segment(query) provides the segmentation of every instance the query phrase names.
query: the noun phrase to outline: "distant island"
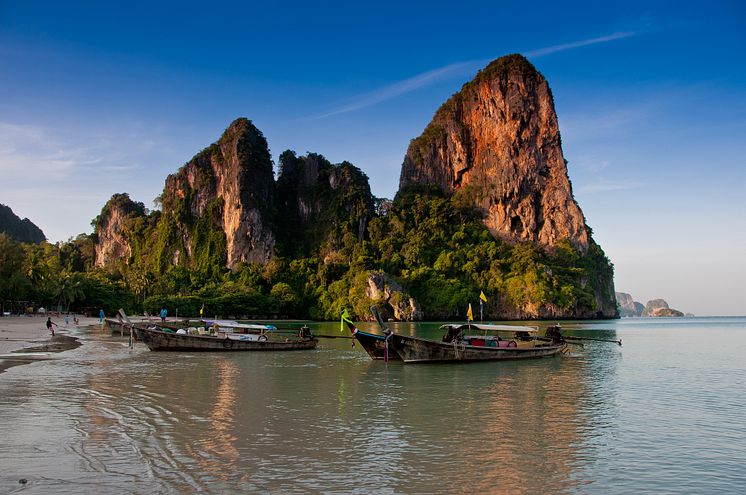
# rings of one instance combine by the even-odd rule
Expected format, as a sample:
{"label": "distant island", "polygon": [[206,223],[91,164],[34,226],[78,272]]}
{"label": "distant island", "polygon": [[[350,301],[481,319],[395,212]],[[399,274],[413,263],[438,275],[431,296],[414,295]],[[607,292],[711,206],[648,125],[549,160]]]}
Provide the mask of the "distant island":
{"label": "distant island", "polygon": [[644,305],[634,300],[630,294],[621,292],[616,292],[615,294],[619,310],[620,317],[673,317],[694,316],[693,314],[684,312],[670,308],[667,302],[662,299],[656,299],[650,300]]}

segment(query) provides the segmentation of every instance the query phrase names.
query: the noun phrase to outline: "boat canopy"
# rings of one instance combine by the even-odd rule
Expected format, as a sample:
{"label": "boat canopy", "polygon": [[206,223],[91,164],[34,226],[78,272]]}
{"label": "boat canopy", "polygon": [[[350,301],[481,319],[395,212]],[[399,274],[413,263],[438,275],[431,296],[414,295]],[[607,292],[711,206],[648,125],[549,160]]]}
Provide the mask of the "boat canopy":
{"label": "boat canopy", "polygon": [[539,331],[538,327],[532,326],[504,325],[473,323],[467,324],[449,324],[443,325],[439,328],[464,327],[485,331],[493,331],[497,332],[502,331],[536,333]]}
{"label": "boat canopy", "polygon": [[272,331],[277,329],[274,325],[259,324],[255,324],[241,323],[234,320],[202,320],[206,325],[211,326],[216,324],[221,328],[225,328],[244,329],[249,330]]}

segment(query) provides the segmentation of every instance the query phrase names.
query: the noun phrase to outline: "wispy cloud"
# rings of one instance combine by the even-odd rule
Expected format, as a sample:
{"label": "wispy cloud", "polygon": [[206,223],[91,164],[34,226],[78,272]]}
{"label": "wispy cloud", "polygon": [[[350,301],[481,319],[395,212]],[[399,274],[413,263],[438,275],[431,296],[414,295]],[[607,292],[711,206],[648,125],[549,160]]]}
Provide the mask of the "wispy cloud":
{"label": "wispy cloud", "polygon": [[446,66],[431,70],[367,93],[357,96],[353,100],[327,112],[311,117],[313,119],[319,119],[349,112],[374,105],[381,102],[389,100],[403,94],[411,92],[457,74],[471,72],[481,61],[469,61],[450,64]]}
{"label": "wispy cloud", "polygon": [[579,194],[591,194],[615,191],[634,189],[641,187],[642,183],[633,181],[615,181],[602,178],[595,182],[581,185],[575,190]]}
{"label": "wispy cloud", "polygon": [[0,170],[7,182],[15,181],[22,183],[30,178],[38,177],[47,180],[59,180],[72,178],[81,175],[118,173],[135,171],[138,165],[131,160],[139,153],[147,152],[151,145],[140,145],[136,142],[126,145],[118,143],[115,137],[102,133],[98,135],[86,133],[82,135],[76,134],[69,135],[64,131],[43,126],[0,122]]}
{"label": "wispy cloud", "polygon": [[[309,117],[310,120],[320,119],[351,112],[383,102],[432,84],[453,76],[466,73],[472,73],[478,68],[488,63],[492,59],[482,59],[454,63],[424,72],[404,80],[396,82],[373,91],[359,95],[351,100],[325,112]],[[526,57],[535,58],[559,52],[596,44],[603,43],[635,36],[636,32],[617,32],[609,35],[562,44],[554,45],[526,52]]]}
{"label": "wispy cloud", "polygon": [[89,220],[97,214],[108,197],[115,192],[125,191],[135,194],[145,190],[144,198],[153,198],[162,185],[163,175],[158,172],[159,163],[165,159],[157,142],[167,143],[169,139],[153,139],[152,132],[144,132],[141,125],[119,125],[115,127],[80,127],[68,121],[59,125],[0,121],[0,198],[0,202],[10,205],[17,214],[28,217],[42,229],[51,241],[67,239],[71,233],[81,232],[90,230]]}
{"label": "wispy cloud", "polygon": [[535,58],[554,53],[582,47],[616,40],[635,36],[636,33],[632,32],[618,32],[605,36],[561,44],[555,45],[530,51],[525,53],[525,56]]}

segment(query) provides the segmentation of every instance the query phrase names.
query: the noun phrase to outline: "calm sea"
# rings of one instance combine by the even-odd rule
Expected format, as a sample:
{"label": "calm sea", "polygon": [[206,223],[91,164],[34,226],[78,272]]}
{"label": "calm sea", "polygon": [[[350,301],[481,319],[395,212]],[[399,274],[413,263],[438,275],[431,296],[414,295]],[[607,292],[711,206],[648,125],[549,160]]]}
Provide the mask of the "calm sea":
{"label": "calm sea", "polygon": [[[638,319],[600,322],[563,322],[573,335],[622,339],[623,346],[593,342],[567,356],[521,362],[407,365],[371,361],[358,345],[354,350],[349,339],[322,340],[318,350],[283,353],[154,353],[139,344],[130,352],[124,339],[86,330],[79,333],[84,345],[56,360],[15,367],[0,374],[0,493],[363,493],[516,493],[681,494],[746,493],[746,318]],[[437,324],[399,324],[396,331],[437,337]],[[340,335],[338,323],[312,325],[316,333]]]}

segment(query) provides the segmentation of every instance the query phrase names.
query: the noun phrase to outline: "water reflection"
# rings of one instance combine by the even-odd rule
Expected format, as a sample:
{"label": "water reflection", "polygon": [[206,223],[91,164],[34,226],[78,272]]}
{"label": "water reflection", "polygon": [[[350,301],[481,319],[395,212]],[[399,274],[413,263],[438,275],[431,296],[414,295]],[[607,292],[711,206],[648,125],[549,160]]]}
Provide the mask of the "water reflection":
{"label": "water reflection", "polygon": [[235,428],[235,409],[238,369],[235,363],[227,359],[218,357],[214,361],[215,389],[212,409],[209,421],[209,426],[201,440],[197,442],[202,450],[190,449],[190,452],[205,473],[210,473],[219,479],[226,480],[235,473],[235,465],[239,458],[239,452],[235,445],[237,439],[233,432]]}
{"label": "water reflection", "polygon": [[[156,353],[138,348],[131,352],[117,342],[101,341],[82,347],[75,360],[34,365],[33,388],[12,369],[0,379],[3,394],[12,393],[14,402],[0,402],[0,414],[26,433],[40,417],[72,418],[70,423],[50,426],[32,443],[6,429],[8,445],[0,451],[7,458],[10,449],[21,449],[24,463],[38,457],[33,448],[58,455],[58,463],[45,462],[43,469],[48,483],[46,491],[88,492],[92,485],[105,492],[326,492],[365,493],[384,492],[429,493],[475,492],[559,493],[598,490],[600,462],[613,463],[613,456],[633,451],[628,444],[624,450],[619,416],[638,414],[620,404],[636,404],[634,396],[622,402],[619,394],[632,393],[635,382],[651,386],[628,365],[625,386],[620,381],[621,355],[633,360],[642,351],[653,354],[650,344],[620,348],[608,344],[590,343],[583,352],[566,357],[517,362],[431,365],[373,362],[361,348],[350,349],[350,340],[329,339],[315,351],[292,353],[244,353],[224,354]],[[396,330],[436,336],[438,324],[419,327],[402,326]],[[2,462],[10,477],[20,470],[21,462]],[[339,332],[338,323],[315,329],[320,334]],[[599,335],[611,337],[614,329],[595,325]],[[32,411],[33,416],[18,416],[17,403]],[[56,444],[66,445],[64,452],[55,451]]]}

